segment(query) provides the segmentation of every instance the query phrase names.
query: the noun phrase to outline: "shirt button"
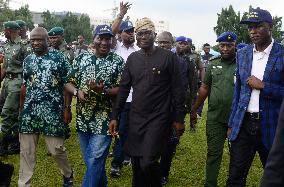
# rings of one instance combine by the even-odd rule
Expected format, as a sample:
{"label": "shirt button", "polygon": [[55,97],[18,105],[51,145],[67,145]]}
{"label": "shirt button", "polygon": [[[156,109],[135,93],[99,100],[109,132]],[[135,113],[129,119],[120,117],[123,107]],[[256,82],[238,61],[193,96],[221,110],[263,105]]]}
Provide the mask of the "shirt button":
{"label": "shirt button", "polygon": [[246,108],[248,107],[244,107],[244,110],[248,109]]}

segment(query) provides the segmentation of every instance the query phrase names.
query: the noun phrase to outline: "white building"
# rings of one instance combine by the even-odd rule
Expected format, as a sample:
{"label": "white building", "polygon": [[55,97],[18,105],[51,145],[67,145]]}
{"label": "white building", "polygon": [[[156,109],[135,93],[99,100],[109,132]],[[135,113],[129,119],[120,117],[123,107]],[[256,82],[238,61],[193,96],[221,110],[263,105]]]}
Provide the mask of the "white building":
{"label": "white building", "polygon": [[94,29],[99,25],[105,24],[110,25],[112,24],[113,20],[108,18],[100,17],[90,17],[90,24],[94,26]]}
{"label": "white building", "polygon": [[167,21],[161,21],[163,20],[159,21],[155,21],[154,19],[154,22],[157,35],[158,34],[164,31],[169,31],[169,22]]}

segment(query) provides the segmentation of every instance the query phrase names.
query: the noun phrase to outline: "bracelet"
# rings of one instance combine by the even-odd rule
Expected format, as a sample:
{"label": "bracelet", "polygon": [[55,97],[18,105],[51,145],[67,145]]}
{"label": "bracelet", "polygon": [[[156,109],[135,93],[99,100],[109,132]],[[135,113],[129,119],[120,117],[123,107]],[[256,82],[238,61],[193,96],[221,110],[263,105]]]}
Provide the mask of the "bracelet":
{"label": "bracelet", "polygon": [[119,15],[118,13],[117,18],[122,19],[123,19],[124,16],[120,14]]}

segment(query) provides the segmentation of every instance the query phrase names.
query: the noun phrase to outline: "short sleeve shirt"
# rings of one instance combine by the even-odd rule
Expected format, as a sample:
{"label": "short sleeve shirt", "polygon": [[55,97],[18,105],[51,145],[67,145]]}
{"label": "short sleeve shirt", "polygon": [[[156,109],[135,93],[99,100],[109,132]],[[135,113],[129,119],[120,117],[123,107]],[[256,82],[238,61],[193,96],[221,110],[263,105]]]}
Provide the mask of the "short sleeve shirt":
{"label": "short sleeve shirt", "polygon": [[227,123],[228,121],[232,102],[234,86],[234,81],[236,65],[235,60],[231,62],[227,62],[223,61],[219,58],[220,59],[213,60],[209,65],[206,72],[204,80],[204,84],[208,85],[210,90],[208,105],[207,123],[211,123],[218,122]]}
{"label": "short sleeve shirt", "polygon": [[66,81],[67,74],[69,70],[69,64],[65,57],[58,51],[53,49],[49,49],[49,52],[43,56],[37,56],[34,54],[29,55],[24,61],[23,74],[23,84],[26,88],[26,95],[22,113],[21,114],[21,122],[18,130],[22,133],[42,134],[48,136],[54,136],[63,137],[65,126],[63,118],[64,102],[63,92]]}
{"label": "short sleeve shirt", "polygon": [[75,58],[70,71],[68,74],[68,82],[72,83],[76,88],[81,90],[85,92],[85,97],[86,101],[82,103],[77,99],[76,116],[76,125],[77,131],[85,132],[102,135],[108,135],[108,124],[110,120],[110,115],[112,107],[112,102],[111,98],[103,94],[98,94],[89,89],[86,83],[91,80],[96,80],[96,82],[103,80],[105,88],[111,88],[118,87],[122,72],[124,64],[123,58],[116,54],[111,52],[104,58],[99,58],[95,56],[95,54],[89,51],[82,54]]}

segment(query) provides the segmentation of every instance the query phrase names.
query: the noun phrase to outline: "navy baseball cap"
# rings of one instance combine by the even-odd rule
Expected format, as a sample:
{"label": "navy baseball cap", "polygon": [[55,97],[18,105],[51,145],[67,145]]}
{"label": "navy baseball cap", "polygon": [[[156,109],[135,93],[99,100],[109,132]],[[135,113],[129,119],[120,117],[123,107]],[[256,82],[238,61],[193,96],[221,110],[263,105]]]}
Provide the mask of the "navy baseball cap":
{"label": "navy baseball cap", "polygon": [[233,32],[226,32],[222,33],[217,39],[216,42],[235,42],[237,38],[237,35]]}
{"label": "navy baseball cap", "polygon": [[258,23],[262,22],[266,22],[272,24],[272,17],[270,13],[266,10],[265,10],[258,8],[256,9],[252,9],[249,13],[246,19],[243,20],[239,23],[241,24]]}
{"label": "navy baseball cap", "polygon": [[184,36],[180,36],[176,38],[176,42],[181,42],[179,41],[184,42],[188,42],[188,39]]}
{"label": "navy baseball cap", "polygon": [[122,31],[126,31],[132,29],[134,29],[134,27],[131,21],[123,21],[120,25],[119,31],[122,32]]}
{"label": "navy baseball cap", "polygon": [[94,36],[99,35],[107,34],[106,35],[108,34],[112,36],[114,36],[112,32],[112,30],[110,26],[106,25],[98,25],[95,30],[94,35]]}

